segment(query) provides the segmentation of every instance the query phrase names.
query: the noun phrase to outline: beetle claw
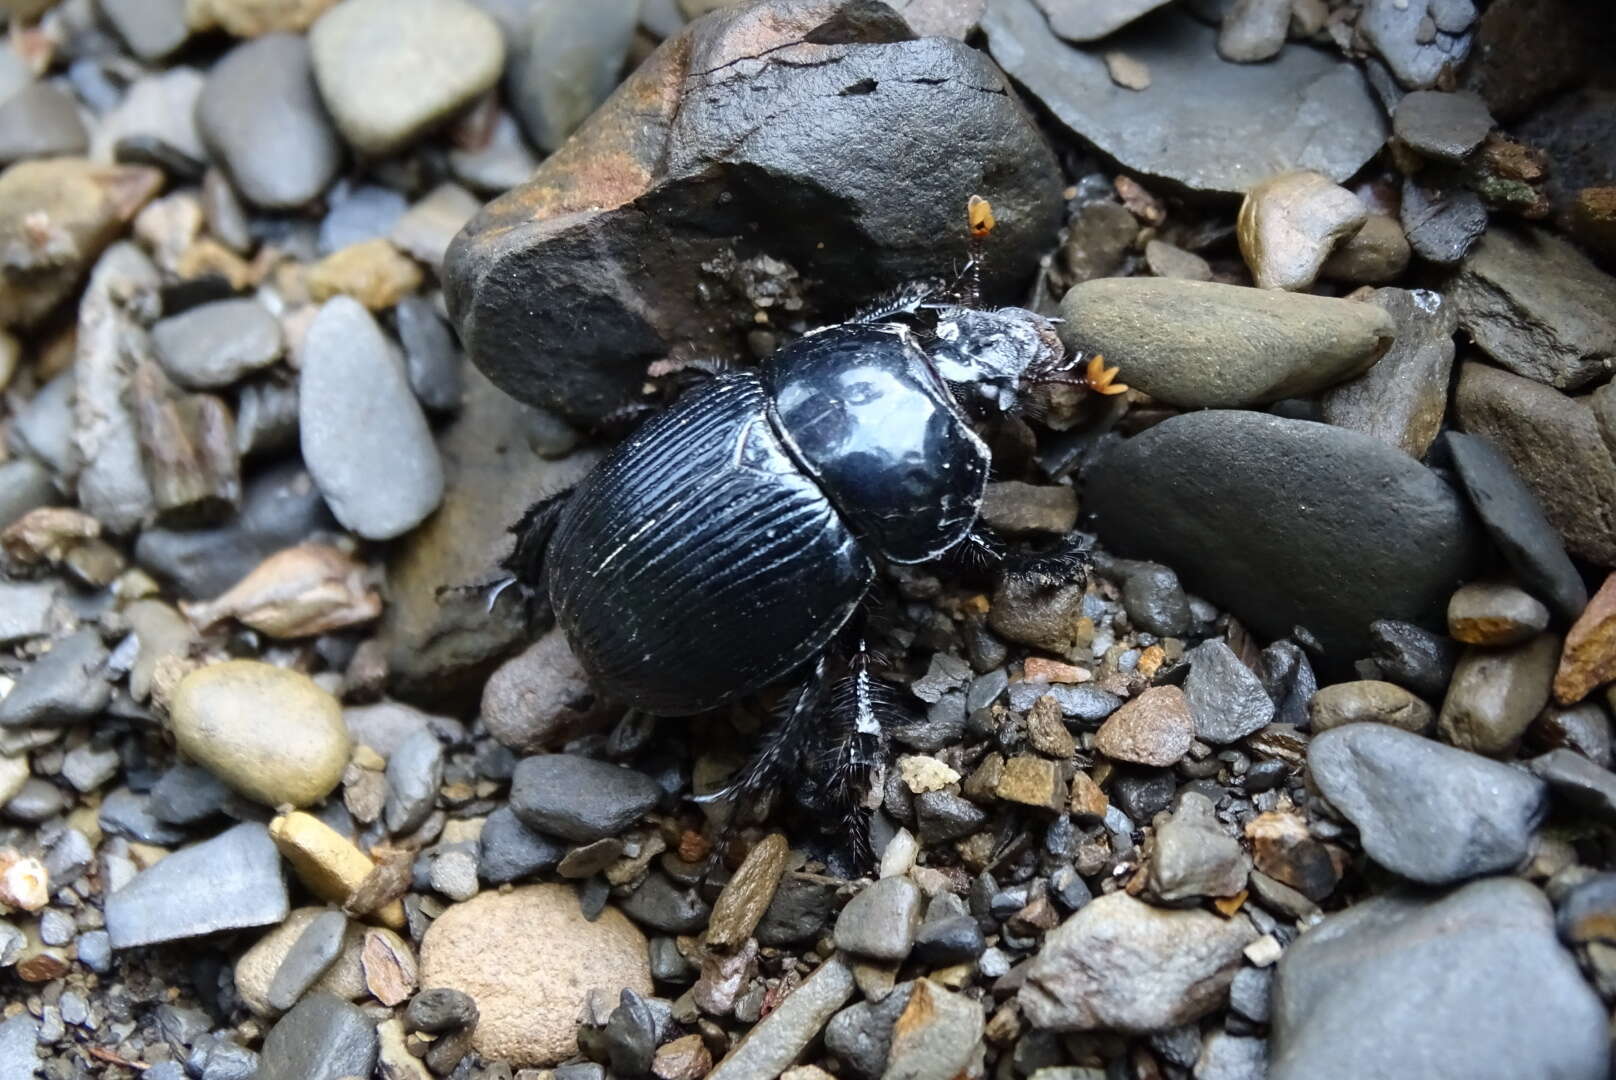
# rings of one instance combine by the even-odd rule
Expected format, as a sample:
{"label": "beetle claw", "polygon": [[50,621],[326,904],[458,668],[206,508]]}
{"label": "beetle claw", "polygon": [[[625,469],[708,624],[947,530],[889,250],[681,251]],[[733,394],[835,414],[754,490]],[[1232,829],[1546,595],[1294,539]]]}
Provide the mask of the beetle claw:
{"label": "beetle claw", "polygon": [[1084,374],[1084,383],[1091,391],[1102,395],[1111,396],[1122,394],[1130,390],[1129,386],[1115,381],[1120,369],[1116,366],[1108,366],[1102,355],[1096,354],[1088,361]]}

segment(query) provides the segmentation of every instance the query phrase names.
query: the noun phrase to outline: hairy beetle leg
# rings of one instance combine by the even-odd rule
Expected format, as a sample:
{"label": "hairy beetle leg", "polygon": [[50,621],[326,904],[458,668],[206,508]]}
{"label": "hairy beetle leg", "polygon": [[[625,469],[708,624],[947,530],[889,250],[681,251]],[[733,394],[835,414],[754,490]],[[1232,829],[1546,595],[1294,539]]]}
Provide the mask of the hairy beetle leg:
{"label": "hairy beetle leg", "polygon": [[1054,586],[1085,581],[1092,561],[1088,552],[1093,540],[1084,533],[1068,533],[1054,549],[1040,552],[1014,547],[978,523],[960,545],[962,557],[981,566],[994,567],[1007,575],[1030,579],[1039,584]]}

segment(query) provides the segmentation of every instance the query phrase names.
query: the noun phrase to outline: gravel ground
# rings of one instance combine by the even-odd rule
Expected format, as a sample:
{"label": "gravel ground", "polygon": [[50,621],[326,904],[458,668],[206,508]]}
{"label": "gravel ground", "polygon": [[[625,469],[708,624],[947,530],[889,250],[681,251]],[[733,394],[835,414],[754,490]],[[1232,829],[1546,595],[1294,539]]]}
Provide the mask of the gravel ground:
{"label": "gravel ground", "polygon": [[[0,885],[0,1077],[4,1080],[606,1080],[956,1080],[1591,1080],[1608,1076],[1616,978],[1616,95],[1608,18],[1572,0],[963,0],[598,0],[0,0]],[[1064,344],[1117,364],[1126,394],[1048,390],[984,432],[995,461],[982,518],[1027,545],[1096,537],[1088,580],[1042,581],[930,565],[883,570],[874,633],[906,710],[867,796],[874,865],[784,788],[753,806],[711,800],[769,722],[770,695],[687,720],[645,717],[590,681],[546,611],[486,591],[525,507],[587,475],[631,413],[717,366],[741,366],[907,282],[960,275],[968,195],[988,196],[999,222],[973,275],[986,299],[1058,316]]]}

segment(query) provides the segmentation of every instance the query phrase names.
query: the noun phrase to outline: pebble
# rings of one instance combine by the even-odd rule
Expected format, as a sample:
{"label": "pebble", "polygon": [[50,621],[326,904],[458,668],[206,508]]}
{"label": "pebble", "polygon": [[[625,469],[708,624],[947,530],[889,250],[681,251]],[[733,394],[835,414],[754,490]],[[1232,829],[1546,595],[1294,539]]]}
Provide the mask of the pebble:
{"label": "pebble", "polygon": [[1111,276],[1120,269],[1127,254],[1135,245],[1140,229],[1139,222],[1125,206],[1111,201],[1087,202],[1077,210],[1068,225],[1068,237],[1061,249],[1061,258],[1068,279],[1075,283]]}
{"label": "pebble", "polygon": [[714,904],[706,935],[708,947],[732,950],[742,945],[752,934],[770,906],[791,851],[784,834],[774,833],[765,837],[755,845],[720,893]]}
{"label": "pebble", "polygon": [[1195,1066],[1194,1077],[1198,1080],[1265,1080],[1268,1074],[1268,1042],[1264,1038],[1235,1035],[1225,1031],[1213,1031],[1208,1035]]}
{"label": "pebble", "polygon": [[1517,644],[1535,636],[1549,626],[1549,611],[1539,601],[1514,586],[1496,582],[1474,582],[1461,587],[1450,600],[1448,610],[1448,632],[1454,639],[1471,645],[1498,646]]}
{"label": "pebble", "polygon": [[63,760],[61,774],[79,793],[87,793],[95,791],[109,782],[117,773],[121,765],[121,759],[115,747],[98,748],[94,743],[85,743],[69,751]]}
{"label": "pebble", "polygon": [[1251,63],[1269,60],[1278,54],[1285,44],[1292,18],[1292,5],[1284,0],[1236,0],[1225,10],[1217,42],[1218,53],[1226,60],[1239,63]]}
{"label": "pebble", "polygon": [[463,391],[461,372],[462,359],[449,330],[428,301],[419,296],[409,296],[400,301],[396,308],[397,329],[404,354],[406,371],[412,388],[423,406],[433,412],[451,412],[459,407]]}
{"label": "pebble", "polygon": [[356,1076],[369,1076],[376,1063],[378,1044],[375,1021],[357,1007],[330,994],[316,993],[309,995],[275,1024],[265,1037],[256,1080],[342,1080]]}
{"label": "pebble", "polygon": [[1429,290],[1377,289],[1369,301],[1389,313],[1396,325],[1396,336],[1387,352],[1364,374],[1326,390],[1320,400],[1322,420],[1333,425],[1358,431],[1393,445],[1416,459],[1423,459],[1441,429],[1447,406],[1447,394],[1455,351],[1453,336],[1457,328],[1457,307],[1451,300]]}
{"label": "pebble", "polygon": [[0,529],[7,527],[32,510],[52,504],[59,499],[49,471],[37,462],[26,458],[20,458],[0,465]]}
{"label": "pebble", "polygon": [[695,889],[676,885],[663,874],[650,873],[638,889],[623,900],[622,910],[637,923],[667,934],[694,934],[709,923],[710,907]]}
{"label": "pebble", "polygon": [[197,125],[213,160],[221,166],[243,198],[264,209],[296,209],[319,197],[335,178],[344,160],[341,143],[321,102],[314,82],[309,46],[301,35],[272,33],[237,46],[212,67],[197,107]]}
{"label": "pebble", "polygon": [[351,745],[338,701],[303,674],[249,659],[213,664],[190,673],[173,692],[170,720],[178,747],[240,793],[267,806],[309,806],[319,801],[335,788],[348,761]]}
{"label": "pebble", "polygon": [[437,186],[410,207],[394,226],[389,237],[399,249],[440,274],[448,247],[454,237],[480,208],[480,202],[474,195],[454,183],[446,182]]}
{"label": "pebble", "polygon": [[599,726],[604,717],[593,686],[559,627],[551,629],[514,657],[500,665],[482,688],[481,719],[495,739],[519,753],[533,753],[552,748],[567,739]]}
{"label": "pebble", "polygon": [[158,322],[151,331],[158,358],[168,376],[187,389],[200,390],[224,388],[274,363],[282,354],[282,334],[279,321],[255,299],[233,299],[204,304]]}
{"label": "pebble", "polygon": [[[346,904],[370,876],[376,864],[347,837],[329,825],[308,813],[295,811],[275,817],[269,824],[269,833],[276,847],[311,893],[333,904]],[[366,915],[396,930],[404,925],[404,911],[399,901],[393,901]]]}
{"label": "pebble", "polygon": [[1214,638],[1188,652],[1190,670],[1182,687],[1195,723],[1195,736],[1205,742],[1220,745],[1236,742],[1272,722],[1275,714],[1274,703],[1255,672],[1238,658],[1226,642]]}
{"label": "pebble", "polygon": [[1435,712],[1429,705],[1402,687],[1390,682],[1375,680],[1360,680],[1334,684],[1319,689],[1308,704],[1308,716],[1314,736],[1349,723],[1381,723],[1416,734],[1428,734],[1435,719]]}
{"label": "pebble", "polygon": [[1580,701],[1600,685],[1616,679],[1616,574],[1609,576],[1567,634],[1564,651],[1554,678],[1554,695],[1559,704],[1570,705]]}
{"label": "pebble", "polygon": [[1168,766],[1176,763],[1188,753],[1195,736],[1195,726],[1190,704],[1184,691],[1171,686],[1149,688],[1137,698],[1124,704],[1106,719],[1095,735],[1095,748],[1113,760],[1153,766]]}
{"label": "pebble", "polygon": [[0,99],[0,167],[25,159],[83,154],[88,147],[88,136],[73,100],[66,93],[47,83],[36,83],[8,97]]}
{"label": "pebble", "polygon": [[1608,1070],[1605,1010],[1555,937],[1553,915],[1541,892],[1517,878],[1483,880],[1436,897],[1382,896],[1354,905],[1304,934],[1282,957],[1274,987],[1270,1080],[1352,1080],[1371,1075],[1400,1075],[1416,1060],[1430,1080],[1508,1080],[1530,1076],[1601,1077]]}
{"label": "pebble", "polygon": [[411,530],[432,512],[443,498],[444,478],[438,453],[420,407],[410,389],[397,353],[366,310],[353,299],[338,297],[325,303],[308,329],[301,352],[299,423],[302,456],[337,520],[367,539],[391,539]]}
{"label": "pebble", "polygon": [[930,979],[916,979],[904,1008],[895,1021],[883,1076],[908,1080],[951,1080],[968,1073],[980,1051],[984,1027],[984,1012],[982,1004],[962,994],[952,993]]}
{"label": "pebble", "polygon": [[24,1080],[37,1076],[40,1063],[36,1048],[38,1043],[39,1021],[25,1011],[0,1022],[0,1073]]}
{"label": "pebble", "polygon": [[187,0],[187,16],[192,26],[198,30],[218,28],[236,37],[251,38],[279,31],[302,32],[339,0]]}
{"label": "pebble", "polygon": [[1455,400],[1458,424],[1469,434],[1483,436],[1497,446],[1536,497],[1570,552],[1603,566],[1616,565],[1616,532],[1608,524],[1616,518],[1616,460],[1604,444],[1593,412],[1584,400],[1571,397],[1539,382],[1472,361],[1462,365]]}
{"label": "pebble", "polygon": [[6,806],[20,793],[30,777],[29,764],[26,755],[14,756],[0,755],[0,807]]}
{"label": "pebble", "polygon": [[[1240,249],[1258,288],[1300,291],[1312,286],[1330,254],[1341,241],[1361,229],[1369,212],[1356,195],[1315,171],[1297,171],[1271,176],[1248,189],[1238,215],[1237,234]],[[1288,22],[1288,10],[1281,13]]]}
{"label": "pebble", "polygon": [[1213,802],[1201,793],[1186,791],[1179,795],[1177,805],[1170,819],[1157,827],[1154,852],[1149,868],[1149,887],[1158,898],[1168,903],[1199,897],[1230,897],[1245,889],[1251,865],[1238,839],[1231,835],[1218,823]]}
{"label": "pebble", "polygon": [[842,910],[836,921],[834,934],[837,946],[849,952],[877,960],[900,961],[911,951],[921,918],[921,894],[919,888],[907,877],[886,877],[878,880],[855,895]]}
{"label": "pebble", "polygon": [[333,193],[331,207],[320,223],[318,249],[322,256],[371,240],[387,238],[409,206],[405,196],[390,188],[372,184],[352,186],[341,184]]}
{"label": "pebble", "polygon": [[[1227,609],[1262,636],[1279,639],[1304,626],[1323,646],[1325,663],[1339,668],[1368,653],[1370,623],[1384,618],[1439,626],[1448,597],[1459,583],[1474,576],[1486,546],[1460,498],[1432,471],[1374,438],[1329,426],[1240,411],[1210,411],[1174,417],[1121,444],[1088,479],[1085,500],[1106,546],[1125,555],[1155,559],[1175,567],[1192,590]],[[1272,514],[1275,504],[1310,506],[1307,516]],[[1224,543],[1207,544],[1206,536],[1224,537]]]}
{"label": "pebble", "polygon": [[[1314,393],[1362,373],[1383,352],[1395,329],[1392,317],[1379,306],[1332,298],[1190,280],[1139,277],[1100,279],[1076,285],[1061,302],[1061,338],[1070,349],[1102,354],[1135,387],[1166,403],[1191,408],[1236,408]],[[1178,319],[1160,319],[1163,309],[1180,313]]]}
{"label": "pebble", "polygon": [[652,992],[645,938],[616,910],[608,906],[593,923],[582,918],[574,890],[563,885],[530,885],[506,892],[486,893],[450,907],[432,923],[420,945],[421,985],[451,988],[469,995],[481,1016],[473,1035],[473,1047],[486,1059],[521,1066],[554,1066],[577,1051],[576,1019],[581,998],[592,989],[615,996],[624,988],[649,996]]}
{"label": "pebble", "polygon": [[1433,86],[1446,68],[1458,69],[1469,53],[1471,34],[1467,32],[1477,16],[1472,0],[1367,0],[1356,23],[1357,31],[1386,64],[1404,88],[1421,89]]}
{"label": "pebble", "polygon": [[106,926],[113,948],[118,949],[196,937],[219,931],[272,925],[283,920],[289,911],[288,895],[276,849],[262,825],[242,823],[208,840],[182,848],[140,873],[130,883],[107,896],[105,904]]}
{"label": "pebble", "polygon": [[1572,750],[1557,749],[1527,762],[1532,773],[1546,782],[1557,796],[1584,811],[1606,821],[1616,820],[1616,775]]}
{"label": "pebble", "polygon": [[1457,747],[1492,756],[1501,756],[1513,750],[1528,727],[1548,702],[1561,642],[1555,635],[1542,634],[1515,646],[1499,648],[1470,648],[1465,651],[1456,669],[1438,719],[1438,729],[1443,738]]}
{"label": "pebble", "polygon": [[388,793],[384,811],[386,827],[391,834],[400,835],[412,832],[421,826],[433,809],[444,772],[444,757],[443,746],[436,734],[428,730],[423,730],[408,738],[396,751],[389,755],[386,771]]}
{"label": "pebble", "polygon": [[509,806],[502,806],[489,815],[479,836],[479,875],[486,882],[497,885],[513,882],[555,868],[564,853],[561,845],[528,828]]}
{"label": "pebble", "polygon": [[504,60],[504,44],[497,25],[484,12],[463,0],[345,0],[316,21],[309,34],[315,75],[324,101],[347,142],[364,157],[380,157],[400,151],[474,101],[498,80]]}
{"label": "pebble", "polygon": [[1616,279],[1599,268],[1567,241],[1541,228],[1491,228],[1465,259],[1447,289],[1458,308],[1461,327],[1493,361],[1516,374],[1563,390],[1574,389],[1608,376],[1616,356]]}
{"label": "pebble", "polygon": [[979,512],[981,520],[1003,536],[1016,537],[1063,535],[1075,529],[1078,509],[1075,492],[1069,487],[1061,485],[1035,485],[1013,480],[988,483]]}
{"label": "pebble", "polygon": [[1308,773],[1322,795],[1358,829],[1364,852],[1387,869],[1424,884],[1449,884],[1492,872],[1508,871],[1527,858],[1533,834],[1547,807],[1544,783],[1515,768],[1381,724],[1348,724],[1314,738],[1308,748]]}
{"label": "pebble", "polygon": [[0,705],[0,728],[74,723],[95,715],[106,707],[111,698],[111,688],[105,668],[109,654],[96,631],[85,628],[56,641],[51,649],[22,672]]}
{"label": "pebble", "polygon": [[1402,143],[1426,157],[1454,163],[1460,162],[1480,145],[1495,125],[1493,119],[1482,96],[1469,91],[1448,92],[1428,90],[1420,90],[1408,94],[1399,101],[1393,115],[1393,132]]}
{"label": "pebble", "polygon": [[97,0],[96,7],[102,17],[135,55],[146,62],[159,62],[169,57],[184,45],[191,32],[187,24],[185,0]]}
{"label": "pebble", "polygon": [[[282,1011],[271,1007],[269,1001],[270,989],[286,958],[313,921],[332,913],[329,908],[309,906],[292,910],[283,922],[267,931],[240,955],[235,964],[233,974],[235,988],[243,1003],[258,1017],[275,1017]],[[343,949],[337,958],[313,984],[313,989],[350,1000],[358,998],[366,992],[360,960],[364,931],[361,924],[350,920],[346,923]]]}
{"label": "pebble", "polygon": [[100,805],[97,816],[97,824],[105,831],[137,842],[158,846],[172,846],[184,842],[187,833],[157,820],[151,812],[149,795],[135,792],[126,787],[119,787],[107,795]]}
{"label": "pebble", "polygon": [[[1149,68],[1149,88],[1120,94],[1113,87],[1103,56],[1106,46],[1075,50],[1059,40],[1033,0],[1013,0],[990,6],[982,22],[994,58],[1048,108],[1065,127],[1132,172],[1168,179],[1197,191],[1241,193],[1266,176],[1293,169],[1314,169],[1339,182],[1349,177],[1382,146],[1386,125],[1363,78],[1354,68],[1311,49],[1283,49],[1270,63],[1237,65],[1220,58],[1215,50],[1216,31],[1184,12],[1164,10],[1128,38],[1127,55]],[[1299,98],[1309,102],[1305,113],[1331,117],[1325,131],[1293,108]],[[1070,8],[1093,7],[1068,0]]]}
{"label": "pebble", "polygon": [[1093,899],[1046,936],[1030,967],[1016,997],[1031,1024],[1039,1028],[1057,1031],[1108,1030],[1132,1034],[1157,1032],[1195,1021],[1220,1006],[1242,961],[1242,950],[1259,936],[1246,918],[1239,915],[1227,920],[1203,910],[1166,910],[1154,908],[1120,891]]}
{"label": "pebble", "polygon": [[546,834],[582,843],[621,833],[657,804],[662,791],[650,776],[611,764],[568,754],[547,754],[526,758],[518,764],[511,785],[510,806],[525,824]]}
{"label": "pebble", "polygon": [[267,1004],[277,1013],[290,1009],[325,973],[341,954],[347,929],[347,919],[341,912],[328,910],[322,912],[309,922],[282,958],[266,995]]}
{"label": "pebble", "polygon": [[522,34],[520,56],[507,77],[511,93],[511,103],[533,143],[546,154],[554,152],[615,88],[633,39],[640,6],[630,0],[607,0],[587,5],[550,2],[534,4]]}
{"label": "pebble", "polygon": [[834,956],[824,962],[741,1039],[708,1075],[707,1080],[752,1080],[757,1076],[777,1076],[791,1065],[820,1032],[831,1017],[853,995],[855,984],[851,970],[845,962]]}
{"label": "pebble", "polygon": [[1371,213],[1361,229],[1341,243],[1327,259],[1320,272],[1324,278],[1358,284],[1384,284],[1397,280],[1406,269],[1412,253],[1410,244],[1397,218],[1385,214]]}
{"label": "pebble", "polygon": [[1399,212],[1401,225],[1413,253],[1440,266],[1450,266],[1459,263],[1486,231],[1489,219],[1487,209],[1480,196],[1467,187],[1445,186],[1434,179],[1426,183],[1411,177],[1404,180]]}
{"label": "pebble", "polygon": [[1107,0],[1097,3],[1080,0],[1037,0],[1038,6],[1048,17],[1051,30],[1061,38],[1071,42],[1084,43],[1104,38],[1146,14],[1162,6],[1165,0]]}

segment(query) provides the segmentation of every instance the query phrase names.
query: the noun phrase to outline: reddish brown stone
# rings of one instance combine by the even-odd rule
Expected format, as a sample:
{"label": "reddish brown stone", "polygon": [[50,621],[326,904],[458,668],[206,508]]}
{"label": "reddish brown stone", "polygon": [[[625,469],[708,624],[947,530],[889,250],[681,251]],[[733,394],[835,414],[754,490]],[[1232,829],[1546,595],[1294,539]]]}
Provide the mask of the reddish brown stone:
{"label": "reddish brown stone", "polygon": [[1567,635],[1554,684],[1554,697],[1561,705],[1570,705],[1583,699],[1598,686],[1616,679],[1616,573],[1612,573],[1595,595]]}

